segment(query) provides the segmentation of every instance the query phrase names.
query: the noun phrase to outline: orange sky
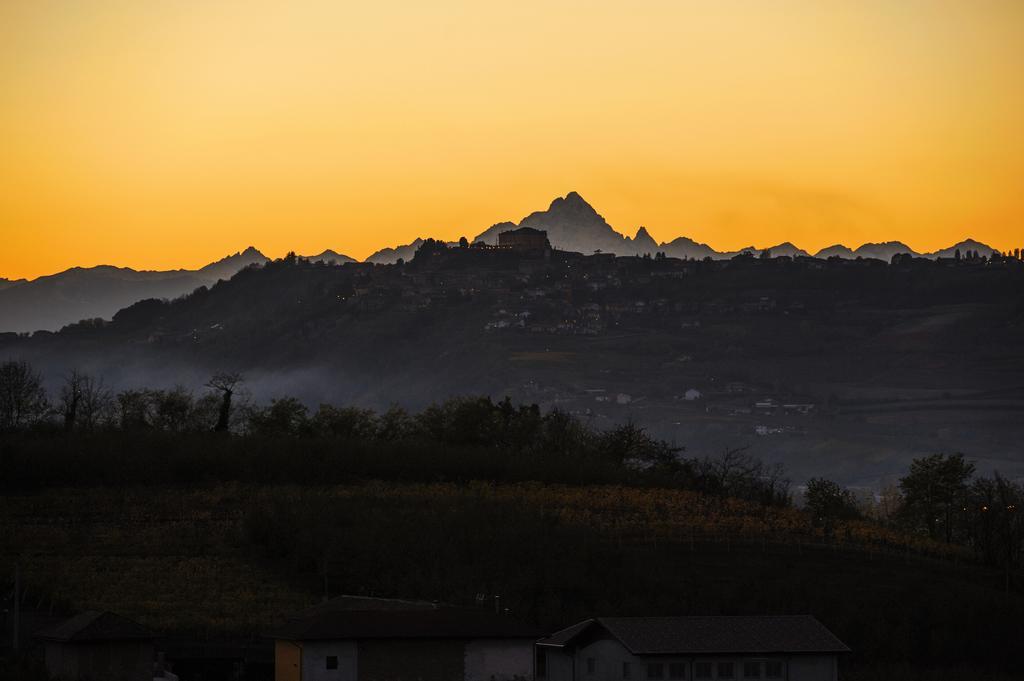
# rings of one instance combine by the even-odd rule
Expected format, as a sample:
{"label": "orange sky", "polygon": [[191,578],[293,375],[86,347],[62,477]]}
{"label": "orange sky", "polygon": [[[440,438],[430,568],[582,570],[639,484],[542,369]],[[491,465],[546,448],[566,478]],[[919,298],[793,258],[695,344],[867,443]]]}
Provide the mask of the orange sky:
{"label": "orange sky", "polygon": [[1001,249],[1024,246],[1024,4],[1018,0],[638,0],[622,2],[548,0],[393,2],[215,0],[5,0],[0,3],[0,277],[31,277],[78,265],[106,263],[145,268],[195,267],[251,244],[272,256],[330,248],[356,257],[421,236],[456,238],[546,207],[551,198],[577,189],[620,231],[631,233],[642,223],[660,241],[683,234],[725,250],[790,240],[811,251],[830,244],[900,239],[919,250],[934,250],[969,235]]}

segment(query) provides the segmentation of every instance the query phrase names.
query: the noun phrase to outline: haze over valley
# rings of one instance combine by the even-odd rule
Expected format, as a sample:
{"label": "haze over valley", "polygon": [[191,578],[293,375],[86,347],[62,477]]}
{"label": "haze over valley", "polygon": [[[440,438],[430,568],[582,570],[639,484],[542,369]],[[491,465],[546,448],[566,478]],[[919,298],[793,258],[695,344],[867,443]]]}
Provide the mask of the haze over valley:
{"label": "haze over valley", "polygon": [[[19,299],[26,321],[94,311],[58,333],[0,336],[0,353],[30,359],[54,386],[73,368],[101,376],[112,388],[200,386],[211,372],[240,371],[254,400],[293,395],[307,404],[341,402],[382,409],[393,403],[416,409],[451,395],[486,395],[566,410],[599,426],[634,421],[696,453],[712,453],[741,447],[787,467],[798,482],[824,470],[841,482],[879,490],[916,455],[935,450],[969,452],[982,468],[1024,475],[1019,448],[1024,395],[1021,261],[967,241],[940,253],[918,256],[893,243],[861,246],[851,255],[830,249],[826,258],[808,256],[788,245],[721,254],[679,239],[660,245],[642,230],[634,239],[618,234],[575,192],[517,223],[500,223],[461,245],[428,240],[358,262],[333,252],[270,262],[253,247],[197,271],[162,273],[100,268],[71,271],[0,290],[8,312]],[[496,249],[497,234],[521,228],[544,230],[555,248],[545,256]],[[15,331],[34,326],[21,320]]]}
{"label": "haze over valley", "polygon": [[1021,681],[1024,610],[1024,5],[1023,0],[515,0],[64,1],[0,0],[0,681]]}

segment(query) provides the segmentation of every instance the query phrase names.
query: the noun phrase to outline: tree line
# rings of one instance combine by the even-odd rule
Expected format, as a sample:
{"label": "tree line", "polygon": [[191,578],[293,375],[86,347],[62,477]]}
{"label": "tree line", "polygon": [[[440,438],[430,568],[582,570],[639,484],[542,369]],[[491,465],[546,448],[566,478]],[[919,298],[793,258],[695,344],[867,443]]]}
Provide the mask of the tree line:
{"label": "tree line", "polygon": [[[536,481],[575,484],[631,484],[669,487],[787,507],[795,502],[785,470],[736,449],[715,456],[689,457],[683,447],[655,438],[631,421],[602,431],[561,410],[541,411],[537,405],[515,405],[507,398],[497,402],[488,397],[456,397],[413,413],[395,405],[382,412],[357,407],[321,404],[313,411],[294,397],[282,397],[261,405],[237,397],[244,378],[224,372],[211,377],[198,394],[186,388],[111,390],[101,378],[72,370],[53,397],[46,392],[40,374],[23,360],[0,363],[0,432],[19,433],[21,438],[4,438],[0,468],[7,485],[79,484],[93,482],[192,482],[210,479],[331,483],[360,479]],[[995,473],[990,477],[975,476],[975,466],[961,454],[939,454],[915,459],[896,487],[866,499],[825,478],[809,479],[803,497],[804,510],[829,534],[843,520],[866,519],[938,541],[970,547],[981,562],[1010,570],[1020,568],[1024,554],[1024,486]]]}
{"label": "tree line", "polygon": [[970,547],[980,562],[1011,571],[1020,569],[1024,555],[1024,485],[995,472],[991,477],[976,476],[976,466],[958,454],[936,454],[915,459],[896,487],[883,491],[878,500],[862,501],[851,491],[830,480],[819,478],[809,479],[805,495],[805,507],[815,520],[828,529],[837,521],[864,517],[942,542]]}
{"label": "tree line", "polygon": [[[320,405],[313,411],[294,397],[282,397],[261,405],[238,397],[244,379],[238,374],[215,374],[198,394],[186,388],[111,390],[101,378],[73,370],[52,397],[46,392],[40,374],[22,360],[0,364],[0,431],[20,436],[6,439],[1,464],[8,484],[48,484],[111,480],[113,470],[125,481],[150,482],[162,475],[166,481],[185,482],[204,479],[333,482],[372,477],[431,481],[441,479],[661,485],[783,506],[791,504],[790,485],[781,466],[767,464],[737,449],[712,457],[686,457],[683,447],[653,437],[632,421],[602,431],[559,409],[544,412],[535,404],[513,404],[509,398],[496,402],[488,397],[455,397],[413,413],[395,405],[381,412],[354,406]],[[74,455],[72,466],[47,466],[32,462],[59,460]]]}

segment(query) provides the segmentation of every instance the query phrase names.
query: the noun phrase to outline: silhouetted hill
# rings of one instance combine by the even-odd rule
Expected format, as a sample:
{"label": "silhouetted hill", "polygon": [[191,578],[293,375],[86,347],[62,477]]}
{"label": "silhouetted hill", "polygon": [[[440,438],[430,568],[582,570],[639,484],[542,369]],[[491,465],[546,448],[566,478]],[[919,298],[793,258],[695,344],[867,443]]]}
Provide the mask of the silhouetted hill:
{"label": "silhouetted hill", "polygon": [[103,265],[89,268],[75,267],[60,273],[41,277],[12,286],[0,289],[0,332],[23,332],[39,330],[55,330],[84,319],[102,318],[109,319],[119,310],[139,300],[150,298],[176,298],[205,285],[210,285],[221,279],[228,279],[244,267],[267,262],[267,257],[251,247],[196,270],[144,271]]}
{"label": "silhouetted hill", "polygon": [[[313,405],[326,401],[385,408],[394,401],[414,408],[451,395],[484,394],[569,410],[609,424],[630,417],[696,452],[715,452],[726,446],[752,446],[759,456],[787,463],[795,477],[826,473],[851,484],[874,482],[905,466],[910,457],[938,451],[965,451],[985,466],[1024,476],[1019,440],[1023,436],[1024,386],[1024,307],[1019,303],[1024,267],[1017,261],[942,263],[924,259],[893,265],[879,260],[743,259],[703,261],[578,255],[555,250],[548,258],[533,258],[506,251],[434,248],[399,267],[353,263],[338,266],[292,258],[245,270],[231,279],[176,301],[144,300],[121,311],[107,325],[74,325],[57,334],[38,334],[30,338],[0,337],[0,358],[19,357],[35,363],[53,386],[74,367],[104,375],[111,387],[201,385],[214,371],[235,370],[247,375],[247,388],[261,398],[291,393]],[[698,399],[682,398],[693,388]]]}
{"label": "silhouetted hill", "polygon": [[890,241],[881,243],[867,243],[860,246],[853,252],[856,257],[872,258],[889,262],[895,254],[901,254],[920,255],[904,243],[897,241]]}
{"label": "silhouetted hill", "polygon": [[411,244],[401,245],[393,248],[389,247],[383,248],[375,252],[366,258],[365,262],[376,264],[394,264],[400,259],[407,261],[411,261],[416,252],[423,243],[423,238],[417,238]]}
{"label": "silhouetted hill", "polygon": [[788,241],[783,243],[769,247],[767,249],[772,257],[796,257],[801,256],[808,257],[810,254],[806,251],[797,247]]}
{"label": "silhouetted hill", "polygon": [[22,279],[12,280],[0,277],[0,291],[26,282],[26,279]]}
{"label": "silhouetted hill", "polygon": [[518,224],[505,222],[494,225],[475,237],[473,241],[496,245],[499,233],[520,227],[527,227],[546,231],[553,247],[562,250],[587,254],[596,252],[611,253],[618,255],[653,255],[662,249],[643,226],[639,228],[633,239],[614,230],[600,214],[576,192],[571,192],[564,197],[556,198],[546,211],[535,212],[526,217]]}
{"label": "silhouetted hill", "polygon": [[352,262],[358,262],[357,260],[346,255],[338,253],[332,250],[328,249],[319,254],[310,256],[300,256],[312,262],[320,262],[327,263],[334,262],[338,264],[342,264]]}
{"label": "silhouetted hill", "polygon": [[648,232],[645,227],[641,226],[634,237],[632,245],[637,255],[653,255],[661,250],[659,245]]}
{"label": "silhouetted hill", "polygon": [[697,242],[687,237],[678,237],[670,242],[663,243],[660,248],[669,257],[684,259],[703,259],[706,257],[718,258],[722,255],[706,244]]}
{"label": "silhouetted hill", "polygon": [[214,282],[221,279],[229,279],[241,269],[254,264],[262,265],[270,260],[254,246],[250,246],[244,250],[231,255],[200,268],[197,273],[201,276]]}
{"label": "silhouetted hill", "polygon": [[987,245],[972,239],[966,239],[947,248],[936,251],[927,255],[927,257],[938,258],[953,258],[958,249],[963,256],[969,251],[977,251],[980,255],[988,257],[993,252],[997,250]]}
{"label": "silhouetted hill", "polygon": [[838,257],[848,259],[854,259],[857,257],[853,250],[846,246],[841,244],[835,244],[835,245],[824,248],[818,251],[814,257],[824,259],[832,257]]}

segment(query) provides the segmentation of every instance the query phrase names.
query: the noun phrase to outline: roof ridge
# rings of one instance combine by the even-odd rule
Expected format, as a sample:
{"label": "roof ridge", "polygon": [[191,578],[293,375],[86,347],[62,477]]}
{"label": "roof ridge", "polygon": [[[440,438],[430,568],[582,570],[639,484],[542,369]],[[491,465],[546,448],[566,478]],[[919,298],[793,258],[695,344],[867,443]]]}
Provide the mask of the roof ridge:
{"label": "roof ridge", "polygon": [[815,617],[810,614],[787,614],[782,615],[669,615],[609,617],[599,617],[584,621],[555,633],[543,640],[541,644],[563,647],[572,645],[595,624],[603,629],[633,654],[700,653],[757,653],[780,652],[803,653],[848,652],[849,648]]}

